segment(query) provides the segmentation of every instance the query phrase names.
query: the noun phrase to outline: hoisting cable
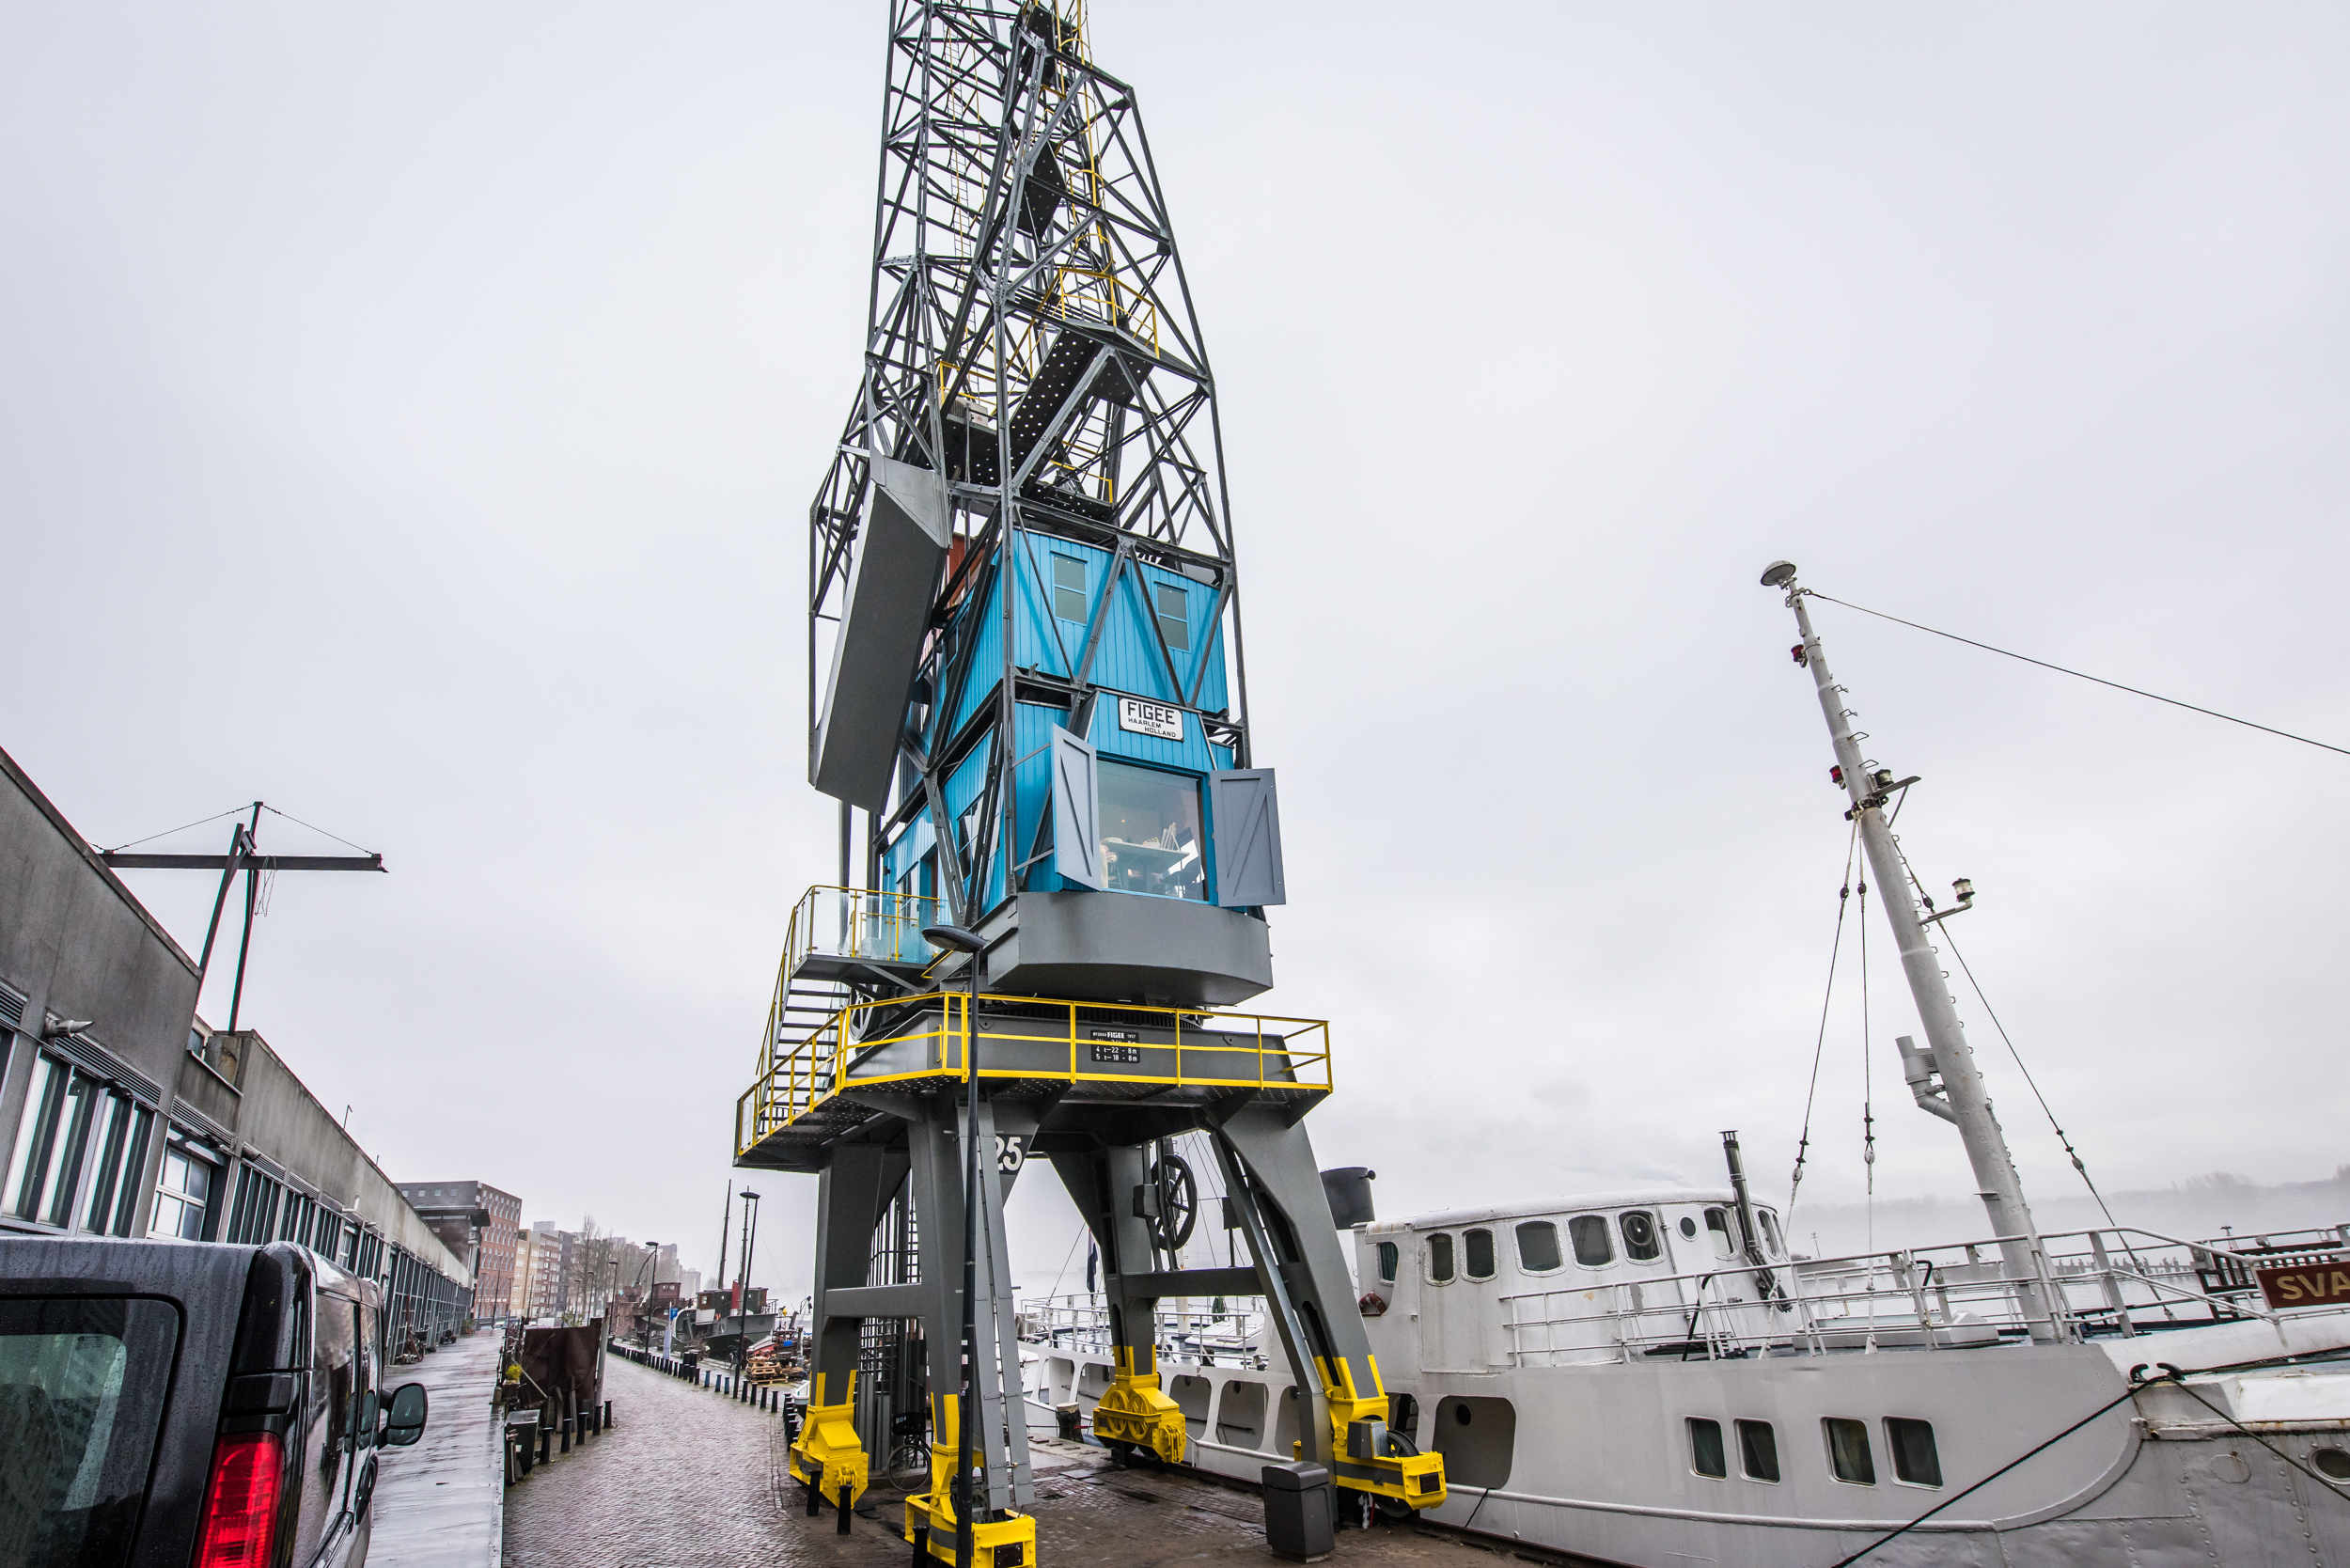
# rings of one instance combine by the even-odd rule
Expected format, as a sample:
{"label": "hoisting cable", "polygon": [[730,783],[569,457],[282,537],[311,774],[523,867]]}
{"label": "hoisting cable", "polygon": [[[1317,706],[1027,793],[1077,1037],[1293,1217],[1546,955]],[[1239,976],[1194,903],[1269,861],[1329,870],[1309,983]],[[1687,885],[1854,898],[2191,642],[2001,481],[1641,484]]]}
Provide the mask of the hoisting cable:
{"label": "hoisting cable", "polygon": [[2350,749],[2110,681],[1900,618],[1807,589],[1809,596],[1964,644],[2132,694],[2350,757]]}
{"label": "hoisting cable", "polygon": [[2283,1452],[2232,1416],[2208,1402],[2187,1386],[2186,1378],[2292,1364],[2295,1358],[2286,1357],[2184,1371],[2169,1363],[2154,1363],[2155,1372],[2149,1376],[2147,1363],[2133,1368],[2123,1393],[1943,1502],[1828,1567],[1846,1568],[1924,1523],[2132,1398],[2141,1389],[2167,1382],[2296,1470],[2320,1482],[2322,1489],[2339,1496],[2337,1489],[2322,1476]]}
{"label": "hoisting cable", "polygon": [[1787,1216],[1791,1223],[1808,1154],[1809,1134],[1841,947],[1841,936],[1851,891],[1853,859],[1856,843],[1858,827],[1856,820],[1848,843],[1842,884],[1839,890],[1838,916],[1831,950],[1831,958],[1809,1086],[1801,1135],[1792,1177]]}

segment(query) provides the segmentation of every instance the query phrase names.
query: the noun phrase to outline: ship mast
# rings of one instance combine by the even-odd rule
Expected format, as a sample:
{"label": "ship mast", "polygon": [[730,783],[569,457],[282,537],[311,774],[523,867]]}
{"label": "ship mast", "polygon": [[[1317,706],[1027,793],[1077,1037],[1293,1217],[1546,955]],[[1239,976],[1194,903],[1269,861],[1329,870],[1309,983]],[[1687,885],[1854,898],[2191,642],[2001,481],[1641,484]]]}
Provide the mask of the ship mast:
{"label": "ship mast", "polygon": [[1898,786],[1889,771],[1870,772],[1849,721],[1853,715],[1828,666],[1791,562],[1775,562],[1761,578],[1763,586],[1785,588],[1801,634],[1796,660],[1808,666],[1829,730],[1842,783],[1853,803],[1848,816],[1856,823],[1927,1040],[1932,1067],[1938,1071],[1950,1119],[1960,1134],[2009,1276],[2015,1281],[2034,1339],[2055,1339],[2057,1332],[2043,1292],[2039,1237],[2013,1158],[1963,1028],[1884,812],[1888,795]]}

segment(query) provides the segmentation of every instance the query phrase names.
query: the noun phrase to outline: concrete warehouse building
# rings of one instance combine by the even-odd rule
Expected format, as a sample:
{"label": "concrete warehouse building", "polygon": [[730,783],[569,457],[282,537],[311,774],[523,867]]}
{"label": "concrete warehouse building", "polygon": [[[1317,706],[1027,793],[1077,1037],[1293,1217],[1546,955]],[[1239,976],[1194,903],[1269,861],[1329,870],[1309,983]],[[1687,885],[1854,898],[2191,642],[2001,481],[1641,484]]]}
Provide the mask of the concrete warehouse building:
{"label": "concrete warehouse building", "polygon": [[400,1183],[399,1190],[448,1248],[467,1262],[475,1276],[477,1317],[486,1323],[505,1316],[509,1309],[517,1265],[517,1243],[522,1199],[479,1181]]}
{"label": "concrete warehouse building", "polygon": [[387,1330],[396,1334],[453,1324],[469,1312],[473,1281],[469,1262],[448,1248],[258,1031],[213,1033],[197,1018],[198,967],[14,762],[0,751],[0,1236],[70,1233],[245,1242],[290,1239],[387,1286]]}

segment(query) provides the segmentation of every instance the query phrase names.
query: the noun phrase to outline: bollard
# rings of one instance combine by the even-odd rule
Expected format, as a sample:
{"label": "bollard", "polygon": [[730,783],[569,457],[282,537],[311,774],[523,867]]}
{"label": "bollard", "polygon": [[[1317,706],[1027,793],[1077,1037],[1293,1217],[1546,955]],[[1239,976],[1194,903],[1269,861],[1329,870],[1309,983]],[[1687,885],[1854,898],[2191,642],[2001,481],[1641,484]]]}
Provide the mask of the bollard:
{"label": "bollard", "polygon": [[603,1425],[608,1429],[612,1424],[612,1403],[609,1399],[603,1403]]}
{"label": "bollard", "polygon": [[815,1517],[820,1514],[822,1499],[817,1480],[810,1480],[807,1486],[807,1512],[808,1517]]}
{"label": "bollard", "polygon": [[852,1529],[852,1488],[844,1483],[838,1494],[838,1512],[836,1534],[848,1535]]}
{"label": "bollard", "polygon": [[567,1454],[571,1451],[572,1433],[572,1420],[566,1417],[560,1423],[560,1452]]}
{"label": "bollard", "polygon": [[538,1462],[542,1465],[550,1462],[552,1455],[552,1447],[554,1433],[551,1424],[541,1423],[539,1435],[539,1451]]}

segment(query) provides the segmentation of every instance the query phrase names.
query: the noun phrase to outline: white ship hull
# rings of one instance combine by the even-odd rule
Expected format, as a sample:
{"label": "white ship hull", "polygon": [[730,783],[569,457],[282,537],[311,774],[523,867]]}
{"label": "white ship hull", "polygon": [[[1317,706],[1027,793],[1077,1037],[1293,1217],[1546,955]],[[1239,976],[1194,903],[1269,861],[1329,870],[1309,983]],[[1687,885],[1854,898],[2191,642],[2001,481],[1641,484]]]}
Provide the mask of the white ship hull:
{"label": "white ship hull", "polygon": [[[1706,1561],[1770,1568],[1825,1568],[1933,1513],[1868,1555],[1868,1562],[2056,1567],[2106,1561],[2169,1568],[2304,1563],[2350,1567],[2350,1361],[2256,1368],[2238,1373],[2133,1385],[2131,1369],[2201,1371],[2350,1348],[2350,1313],[2325,1309],[2185,1325],[2187,1298],[2138,1288],[2125,1331],[2077,1333],[2041,1342],[1965,1325],[1981,1317],[1930,1303],[1905,1338],[1888,1306],[1871,1319],[1879,1347],[1830,1329],[1841,1303],[1810,1286],[1798,1314],[1734,1300],[1724,1305],[1780,1342],[1737,1345],[1699,1309],[1699,1332],[1660,1349],[1616,1319],[1617,1348],[1526,1349],[1574,1335],[1527,1333],[1528,1281],[1496,1263],[1486,1294],[1445,1296],[1407,1275],[1391,1307],[1370,1321],[1387,1389],[1418,1405],[1413,1435],[1445,1454],[1449,1497],[1429,1518],[1474,1533],[1646,1568]],[[1230,1339],[1221,1354],[1183,1354],[1214,1335],[1167,1320],[1175,1351],[1162,1350],[1162,1384],[1187,1416],[1193,1468],[1253,1483],[1266,1463],[1288,1460],[1308,1401],[1297,1397],[1277,1344],[1262,1356]],[[1032,1411],[1074,1404],[1087,1414],[1110,1379],[1109,1356],[1042,1312],[1029,1348]],[[1928,1423],[1934,1484],[1898,1475],[1888,1421]],[[1861,1422],[1870,1480],[1839,1480],[1825,1422]],[[1463,1228],[1459,1218],[1356,1231],[1365,1278],[1376,1273],[1376,1242]],[[1749,1475],[1742,1423],[1767,1423],[1775,1480]],[[1686,1322],[1684,1307],[1653,1304],[1688,1277],[1650,1278],[1648,1315]],[[1693,1454],[1692,1423],[1717,1423],[1719,1457]],[[1432,1370],[1449,1352],[1475,1351],[1485,1366]],[[1481,1333],[1462,1336],[1461,1308],[1481,1305]],[[2071,1293],[2102,1299],[2109,1280],[2077,1278]],[[1671,1224],[1675,1207],[1650,1199],[1650,1210]],[[1814,1333],[1783,1331],[1799,1317]]]}

